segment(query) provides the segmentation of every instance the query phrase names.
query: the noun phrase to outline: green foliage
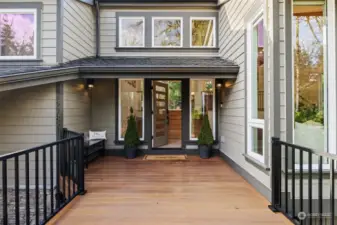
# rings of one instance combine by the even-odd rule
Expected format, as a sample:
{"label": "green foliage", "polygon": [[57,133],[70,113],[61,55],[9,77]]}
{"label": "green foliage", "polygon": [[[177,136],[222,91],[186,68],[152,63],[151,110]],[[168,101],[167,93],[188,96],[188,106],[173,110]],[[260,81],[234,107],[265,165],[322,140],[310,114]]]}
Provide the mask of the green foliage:
{"label": "green foliage", "polygon": [[319,123],[323,125],[324,123],[324,114],[323,110],[319,110],[317,106],[315,105],[310,106],[306,105],[300,105],[299,109],[296,113],[295,111],[295,121],[299,123],[304,123],[309,121],[313,121]]}
{"label": "green foliage", "polygon": [[202,118],[202,114],[200,110],[194,109],[192,113],[192,119],[194,120],[198,120]]}
{"label": "green foliage", "polygon": [[207,113],[206,115],[203,116],[203,121],[200,133],[198,137],[198,145],[205,145],[209,146],[213,144],[214,140],[208,117]]}
{"label": "green foliage", "polygon": [[130,111],[130,115],[128,119],[128,124],[124,139],[125,143],[125,147],[129,148],[136,147],[140,144],[139,136],[137,131],[135,115],[134,117],[133,113],[133,109],[131,106]]}
{"label": "green foliage", "polygon": [[174,109],[181,108],[181,84],[180,80],[179,82],[174,81],[170,81],[168,82],[169,90],[169,109]]}

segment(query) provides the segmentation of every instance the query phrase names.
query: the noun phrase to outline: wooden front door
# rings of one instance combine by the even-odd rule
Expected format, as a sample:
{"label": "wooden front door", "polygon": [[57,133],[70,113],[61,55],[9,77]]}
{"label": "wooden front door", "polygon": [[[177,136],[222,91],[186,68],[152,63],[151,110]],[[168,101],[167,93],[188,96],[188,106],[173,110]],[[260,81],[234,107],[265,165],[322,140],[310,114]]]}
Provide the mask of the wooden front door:
{"label": "wooden front door", "polygon": [[169,122],[168,107],[168,85],[169,84],[160,82],[154,81],[153,82],[153,141],[154,139],[153,147],[159,147],[168,144],[168,126]]}

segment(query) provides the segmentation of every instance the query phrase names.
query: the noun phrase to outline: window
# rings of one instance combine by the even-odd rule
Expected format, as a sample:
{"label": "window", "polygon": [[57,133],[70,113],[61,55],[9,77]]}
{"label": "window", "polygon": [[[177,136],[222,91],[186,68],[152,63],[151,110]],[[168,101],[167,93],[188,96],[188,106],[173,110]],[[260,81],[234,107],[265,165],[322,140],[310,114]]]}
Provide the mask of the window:
{"label": "window", "polygon": [[210,125],[213,132],[213,137],[215,137],[215,107],[214,109],[215,103],[215,91],[214,87],[215,81],[206,79],[205,80],[201,79],[199,80],[195,79],[191,79],[190,84],[190,140],[197,140],[199,134],[202,126],[203,117],[207,114],[209,119]]}
{"label": "window", "polygon": [[37,59],[37,34],[36,36],[37,28],[37,9],[0,9],[0,59]]}
{"label": "window", "polygon": [[130,109],[132,106],[134,113],[136,120],[137,128],[140,139],[144,141],[144,100],[143,83],[143,79],[135,79],[129,80],[125,79],[121,79],[119,82],[119,105],[118,103],[119,111],[119,140],[124,140],[124,136],[127,128],[128,117],[130,116]]}
{"label": "window", "polygon": [[120,17],[119,20],[119,47],[144,47],[145,45],[145,26],[144,17]]}
{"label": "window", "polygon": [[163,18],[157,17],[153,17],[152,20],[152,46],[155,47],[182,47],[183,45],[183,19],[179,17],[167,17]]}
{"label": "window", "polygon": [[216,43],[215,36],[215,19],[214,17],[208,18],[210,17],[192,17],[191,19],[191,23],[190,25],[191,29],[190,33],[191,47],[215,47]]}
{"label": "window", "polygon": [[248,123],[247,138],[248,147],[247,154],[264,164],[264,91],[265,87],[264,80],[264,30],[263,13],[261,12],[252,22],[248,24],[247,35],[247,89],[248,93],[247,96],[248,110],[247,119]]}
{"label": "window", "polygon": [[293,136],[295,144],[311,148],[322,152],[326,150],[327,143],[326,130],[326,90],[327,79],[326,68],[326,61],[327,59],[325,41],[326,36],[325,21],[325,7],[324,3],[315,2],[293,1],[293,13],[292,22],[293,30],[292,34],[293,50],[293,89],[294,129]]}

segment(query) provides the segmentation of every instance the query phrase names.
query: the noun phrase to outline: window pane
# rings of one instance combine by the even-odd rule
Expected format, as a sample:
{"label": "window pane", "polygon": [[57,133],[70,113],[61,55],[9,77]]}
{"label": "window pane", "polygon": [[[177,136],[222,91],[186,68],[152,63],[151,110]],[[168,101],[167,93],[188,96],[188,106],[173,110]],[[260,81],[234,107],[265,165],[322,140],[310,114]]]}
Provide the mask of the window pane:
{"label": "window pane", "polygon": [[252,137],[251,135],[252,141],[252,147],[251,151],[260,155],[263,156],[263,129],[259,128],[256,128],[252,127]]}
{"label": "window pane", "polygon": [[169,88],[169,97],[168,101],[169,106],[169,110],[180,110],[181,108],[182,99],[181,92],[181,81],[170,81],[168,82]]}
{"label": "window pane", "polygon": [[303,5],[298,6],[294,5],[293,24],[294,70],[294,108],[295,112],[294,137],[294,143],[312,148],[320,151],[324,151],[324,143],[325,139],[324,134],[324,80],[325,54],[323,45],[325,36],[323,27],[325,22],[323,15],[324,6],[314,5],[307,6]]}
{"label": "window pane", "polygon": [[166,19],[162,18],[164,19],[153,19],[153,24],[154,36],[153,41],[154,41],[153,45],[157,47],[182,47],[182,43],[181,30],[182,20],[180,19]]}
{"label": "window pane", "polygon": [[257,119],[264,119],[264,33],[263,20],[260,20],[253,28],[253,36],[252,41],[253,39],[252,48],[253,46],[252,52],[253,56],[252,69],[252,118]]}
{"label": "window pane", "polygon": [[0,56],[34,56],[35,46],[35,40],[34,36],[36,31],[35,30],[35,18],[33,13],[10,13],[6,14],[4,13],[0,13]]}
{"label": "window pane", "polygon": [[213,97],[214,80],[191,80],[191,88],[190,92],[191,106],[191,138],[197,138],[200,132],[204,115],[208,114],[210,125],[213,131],[214,110],[213,103]]}
{"label": "window pane", "polygon": [[143,18],[120,18],[120,28],[119,33],[120,31],[119,45],[122,47],[143,47],[144,45],[144,22]]}
{"label": "window pane", "polygon": [[125,134],[127,127],[128,118],[130,115],[130,108],[133,107],[135,118],[136,116],[136,121],[139,137],[143,137],[142,129],[143,127],[143,80],[121,80],[120,83],[120,119],[121,128],[120,133],[120,137],[123,138]]}
{"label": "window pane", "polygon": [[214,30],[215,32],[214,25],[215,27],[214,21],[213,19],[201,20],[194,20],[196,19],[192,20],[192,35],[191,33],[192,39],[192,46],[195,47],[215,47],[215,37]]}

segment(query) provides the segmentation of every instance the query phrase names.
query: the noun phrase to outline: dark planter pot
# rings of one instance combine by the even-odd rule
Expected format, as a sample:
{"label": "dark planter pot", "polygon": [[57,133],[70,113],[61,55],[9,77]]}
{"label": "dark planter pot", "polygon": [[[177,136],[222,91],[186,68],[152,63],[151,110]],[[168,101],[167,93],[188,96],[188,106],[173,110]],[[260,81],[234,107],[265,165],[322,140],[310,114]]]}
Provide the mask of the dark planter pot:
{"label": "dark planter pot", "polygon": [[131,159],[132,159],[136,158],[137,154],[137,147],[125,147],[126,157],[126,158]]}
{"label": "dark planter pot", "polygon": [[199,146],[199,150],[200,158],[205,159],[210,158],[211,151],[211,147],[206,145],[199,145],[198,148]]}

